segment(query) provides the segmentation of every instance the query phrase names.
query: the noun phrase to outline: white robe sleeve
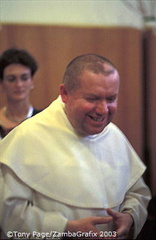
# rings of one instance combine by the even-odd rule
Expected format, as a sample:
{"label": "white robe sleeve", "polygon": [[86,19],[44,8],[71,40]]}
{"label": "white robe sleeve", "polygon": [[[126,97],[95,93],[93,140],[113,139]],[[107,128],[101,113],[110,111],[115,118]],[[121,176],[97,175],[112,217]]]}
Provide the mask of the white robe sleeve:
{"label": "white robe sleeve", "polygon": [[9,231],[16,231],[29,233],[33,233],[34,230],[40,233],[44,232],[44,233],[48,232],[49,233],[52,231],[63,232],[66,226],[68,220],[59,212],[50,211],[46,211],[35,206],[33,206],[33,190],[24,183],[7,167],[3,165],[3,177],[1,181],[4,186],[3,191],[2,197],[3,205],[2,203],[1,224],[2,231],[5,235]]}
{"label": "white robe sleeve", "polygon": [[141,230],[144,224],[147,217],[147,206],[151,197],[151,194],[149,189],[141,177],[129,190],[126,194],[125,197],[125,198],[120,208],[120,212],[125,212],[129,213],[133,217],[134,223],[134,231],[133,235],[134,239],[135,239]]}

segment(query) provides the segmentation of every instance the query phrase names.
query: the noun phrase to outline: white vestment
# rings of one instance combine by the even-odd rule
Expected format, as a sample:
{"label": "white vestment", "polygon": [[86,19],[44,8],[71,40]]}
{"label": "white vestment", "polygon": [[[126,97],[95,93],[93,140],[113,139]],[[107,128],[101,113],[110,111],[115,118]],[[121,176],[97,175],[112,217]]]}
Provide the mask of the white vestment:
{"label": "white vestment", "polygon": [[[46,109],[32,118],[27,120],[16,128],[6,137],[0,142],[0,159],[4,185],[1,223],[2,228],[5,233],[9,230],[16,230],[30,232],[36,231],[41,232],[47,232],[54,231],[63,232],[68,220],[75,219],[79,219],[92,216],[107,216],[106,208],[111,208],[117,211],[124,211],[128,212],[133,216],[135,229],[134,236],[136,236],[142,227],[147,216],[146,207],[150,197],[149,190],[142,180],[141,177],[145,170],[145,167],[121,131],[111,122],[100,134],[98,134],[86,137],[82,137],[77,134],[68,120],[64,110],[64,105],[59,97]],[[99,225],[99,230],[114,230],[111,224]]]}

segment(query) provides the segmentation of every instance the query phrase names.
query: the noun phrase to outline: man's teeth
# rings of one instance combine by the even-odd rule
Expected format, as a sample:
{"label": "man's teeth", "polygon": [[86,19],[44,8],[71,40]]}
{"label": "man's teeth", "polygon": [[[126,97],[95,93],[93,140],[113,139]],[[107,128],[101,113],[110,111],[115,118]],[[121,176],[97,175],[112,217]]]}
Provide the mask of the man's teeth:
{"label": "man's teeth", "polygon": [[103,121],[103,117],[99,118],[91,117],[94,121],[100,122]]}

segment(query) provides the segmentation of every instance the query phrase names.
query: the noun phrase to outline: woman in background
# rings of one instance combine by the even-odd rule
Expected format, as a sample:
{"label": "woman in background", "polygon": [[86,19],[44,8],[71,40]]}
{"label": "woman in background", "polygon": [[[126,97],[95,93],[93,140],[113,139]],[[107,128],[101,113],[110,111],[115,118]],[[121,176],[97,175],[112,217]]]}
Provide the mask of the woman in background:
{"label": "woman in background", "polygon": [[27,51],[14,48],[12,48],[3,52],[0,58],[0,84],[4,93],[6,97],[6,105],[0,109],[0,138],[5,137],[11,130],[22,122],[26,119],[32,116],[41,111],[34,108],[30,102],[30,93],[34,87],[33,77],[37,70],[38,66],[36,61]]}

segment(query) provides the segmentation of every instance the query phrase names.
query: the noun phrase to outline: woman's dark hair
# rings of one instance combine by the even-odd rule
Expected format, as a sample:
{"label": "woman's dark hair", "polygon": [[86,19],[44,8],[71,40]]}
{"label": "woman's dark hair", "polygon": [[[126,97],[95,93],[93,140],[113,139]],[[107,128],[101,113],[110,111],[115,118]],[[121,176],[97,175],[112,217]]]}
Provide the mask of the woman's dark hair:
{"label": "woman's dark hair", "polygon": [[12,64],[21,64],[27,67],[31,70],[31,76],[33,76],[37,70],[38,69],[38,65],[34,57],[32,57],[30,53],[23,49],[11,48],[2,53],[0,57],[0,81],[3,81],[4,71],[4,69],[8,66]]}

